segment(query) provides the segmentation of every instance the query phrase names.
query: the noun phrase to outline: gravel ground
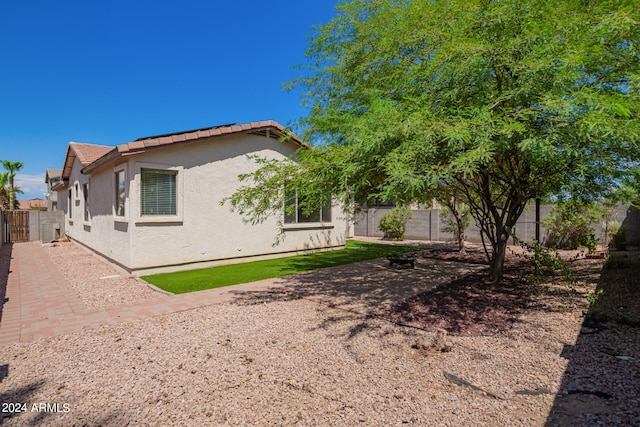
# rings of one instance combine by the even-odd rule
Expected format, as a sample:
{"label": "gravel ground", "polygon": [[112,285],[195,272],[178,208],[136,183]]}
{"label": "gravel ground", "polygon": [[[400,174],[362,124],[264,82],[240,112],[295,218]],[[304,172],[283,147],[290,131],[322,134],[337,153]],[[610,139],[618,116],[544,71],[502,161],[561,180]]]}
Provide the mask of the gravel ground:
{"label": "gravel ground", "polygon": [[124,270],[116,269],[111,265],[101,261],[94,255],[80,246],[68,241],[61,241],[51,245],[44,245],[45,251],[64,276],[87,307],[95,308],[115,306],[123,304],[157,298],[159,293],[153,290],[136,278],[127,274]]}
{"label": "gravel ground", "polygon": [[[501,322],[501,329],[479,328],[480,334],[467,335],[464,329],[442,339],[442,334],[353,313],[278,292],[249,299],[39,341],[0,349],[0,393],[6,425],[345,425],[542,426],[561,425],[640,425],[640,342],[637,327],[597,321],[582,314],[587,309],[586,294],[600,285],[600,261],[576,262],[580,280],[573,291],[564,285],[541,284],[508,326]],[[92,256],[75,267],[78,282],[93,280],[75,289],[81,294],[90,288],[92,296],[82,300],[112,304],[114,291],[110,281],[95,277],[101,262]],[[27,404],[25,413],[8,414],[8,403]],[[56,255],[74,247],[62,245]],[[472,310],[492,310],[485,305]]]}

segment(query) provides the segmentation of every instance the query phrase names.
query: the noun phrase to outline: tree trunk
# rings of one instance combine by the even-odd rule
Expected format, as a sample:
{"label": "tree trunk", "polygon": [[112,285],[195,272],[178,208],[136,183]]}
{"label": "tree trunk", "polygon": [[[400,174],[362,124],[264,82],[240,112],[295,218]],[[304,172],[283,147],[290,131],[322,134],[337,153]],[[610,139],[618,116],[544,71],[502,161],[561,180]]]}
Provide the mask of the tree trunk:
{"label": "tree trunk", "polygon": [[463,222],[462,216],[462,212],[458,208],[458,199],[455,195],[445,201],[444,204],[446,205],[453,216],[456,223],[456,228],[455,237],[457,238],[459,250],[459,253],[463,254],[465,253],[464,236],[465,228]]}
{"label": "tree trunk", "polygon": [[458,240],[459,252],[460,254],[464,254],[466,251],[465,252],[464,231],[464,227],[462,221],[462,220],[459,215],[460,214],[456,214],[456,220],[458,232],[457,235]]}
{"label": "tree trunk", "polygon": [[506,257],[506,253],[508,238],[508,234],[504,232],[501,232],[496,245],[495,246],[492,251],[493,253],[492,259],[490,265],[490,279],[492,284],[498,283],[502,280],[503,276],[504,262]]}
{"label": "tree trunk", "polygon": [[10,182],[9,193],[10,191],[9,198],[9,203],[8,210],[14,210],[14,202],[15,198],[14,185],[14,179],[12,175],[10,178]]}
{"label": "tree trunk", "polygon": [[0,188],[0,208],[7,210],[9,205],[9,199],[6,190],[2,188],[1,190]]}

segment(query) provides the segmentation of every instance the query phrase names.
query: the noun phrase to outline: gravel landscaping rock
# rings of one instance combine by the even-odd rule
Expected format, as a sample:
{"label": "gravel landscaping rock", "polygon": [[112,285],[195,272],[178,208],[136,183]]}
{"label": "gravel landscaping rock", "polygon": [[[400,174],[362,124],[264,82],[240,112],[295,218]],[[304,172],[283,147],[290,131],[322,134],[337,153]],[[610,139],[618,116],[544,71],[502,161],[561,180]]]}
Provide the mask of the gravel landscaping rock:
{"label": "gravel landscaping rock", "polygon": [[63,241],[44,246],[44,250],[61,272],[87,307],[94,308],[114,306],[132,302],[143,301],[149,299],[157,298],[159,294],[133,276],[99,259],[87,250],[70,241]]}
{"label": "gravel landscaping rock", "polygon": [[[523,288],[531,295],[507,294],[492,305],[481,299],[483,283],[476,283],[479,302],[461,308],[457,331],[447,327],[454,322],[436,319],[452,315],[428,303],[430,292],[444,304],[466,295],[464,278],[459,277],[390,308],[390,313],[358,314],[310,300],[310,281],[306,275],[304,292],[297,294],[287,291],[259,294],[224,304],[0,348],[0,393],[2,404],[26,404],[24,412],[2,412],[5,425],[69,426],[74,425],[427,425],[545,426],[640,425],[640,342],[637,327],[598,320],[584,315],[588,307],[586,295],[600,285],[602,262],[582,260],[574,264],[580,272],[575,288],[550,283]],[[89,304],[113,304],[113,294],[123,292],[127,299],[137,297],[127,289],[115,292],[108,280],[99,277],[115,274],[111,271],[97,273],[102,262],[90,254],[85,269],[97,271],[94,279],[78,278],[80,293],[92,289],[93,297],[82,297]],[[417,308],[425,302],[412,327],[399,325]],[[444,341],[451,351],[424,351],[432,343]],[[47,249],[62,257],[73,245]],[[486,313],[496,310],[511,316],[492,317]],[[413,279],[417,270],[392,271],[395,275],[409,271]],[[517,281],[509,279],[502,293]],[[439,323],[432,331],[425,322]],[[466,285],[477,279],[475,274],[468,277]],[[475,315],[484,327],[472,324]],[[138,298],[147,298],[147,291],[141,291]]]}

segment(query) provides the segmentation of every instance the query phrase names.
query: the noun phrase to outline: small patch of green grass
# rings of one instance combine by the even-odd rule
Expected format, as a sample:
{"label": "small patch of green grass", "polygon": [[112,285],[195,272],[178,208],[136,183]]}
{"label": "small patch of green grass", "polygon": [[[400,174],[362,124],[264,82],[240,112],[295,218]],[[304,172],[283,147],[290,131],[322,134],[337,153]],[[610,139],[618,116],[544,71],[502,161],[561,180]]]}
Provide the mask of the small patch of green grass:
{"label": "small patch of green grass", "polygon": [[413,247],[389,245],[348,240],[345,249],[259,261],[194,270],[171,273],[143,276],[142,279],[162,289],[175,294],[184,293],[227,286],[304,272],[322,268],[341,265],[383,257],[389,255],[419,251],[420,249]]}

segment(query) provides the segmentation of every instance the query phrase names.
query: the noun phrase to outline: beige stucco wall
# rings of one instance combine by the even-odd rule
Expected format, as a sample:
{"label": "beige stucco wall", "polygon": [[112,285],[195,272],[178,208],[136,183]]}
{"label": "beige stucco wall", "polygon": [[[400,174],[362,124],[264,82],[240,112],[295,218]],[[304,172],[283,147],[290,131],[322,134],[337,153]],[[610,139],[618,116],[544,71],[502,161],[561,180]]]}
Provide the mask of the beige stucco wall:
{"label": "beige stucco wall", "polygon": [[[114,221],[113,208],[115,191],[114,186],[114,179],[110,170],[89,176],[80,173],[82,166],[76,158],[70,176],[68,189],[58,192],[58,203],[59,209],[64,209],[66,223],[65,231],[68,236],[121,265],[127,267],[131,264],[130,239],[128,225]],[[82,192],[82,184],[89,182],[89,194],[90,216],[89,221],[84,221],[84,202]],[[68,194],[70,188],[72,192],[72,199],[71,208],[74,212],[69,217]],[[79,192],[76,196],[76,183]]]}
{"label": "beige stucco wall", "polygon": [[[247,158],[248,153],[258,154],[265,157],[283,159],[295,153],[296,145],[280,143],[276,140],[255,135],[237,135],[231,137],[164,149],[159,149],[129,157],[124,164],[109,167],[93,174],[90,178],[90,191],[91,219],[89,223],[82,221],[82,194],[78,206],[74,206],[74,216],[67,229],[70,236],[130,270],[140,273],[191,268],[223,264],[258,257],[345,245],[347,223],[338,207],[333,208],[331,223],[315,224],[302,224],[288,228],[282,242],[273,247],[278,230],[276,217],[258,225],[244,224],[238,213],[232,213],[228,205],[221,206],[220,201],[233,193],[239,185],[238,175],[257,168],[255,162]],[[140,212],[140,172],[141,168],[177,169],[178,212],[176,217],[141,217]],[[125,217],[120,220],[114,218],[114,171],[124,167],[128,183]],[[78,163],[73,169],[70,182],[72,187],[77,180],[79,186],[89,178],[79,173],[80,168]],[[66,193],[60,193],[59,201],[66,200]]]}

